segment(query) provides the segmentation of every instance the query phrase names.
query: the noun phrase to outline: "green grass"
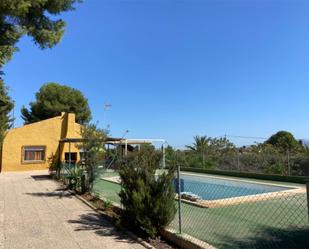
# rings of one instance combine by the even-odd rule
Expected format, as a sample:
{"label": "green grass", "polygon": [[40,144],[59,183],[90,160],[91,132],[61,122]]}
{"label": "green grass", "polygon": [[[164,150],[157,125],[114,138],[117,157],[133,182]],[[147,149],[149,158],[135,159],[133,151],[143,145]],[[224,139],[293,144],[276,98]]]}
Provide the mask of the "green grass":
{"label": "green grass", "polygon": [[[183,232],[187,233],[202,240],[206,241],[220,248],[237,248],[234,241],[238,241],[242,245],[241,241],[248,241],[258,237],[262,232],[266,240],[265,231],[280,229],[284,229],[288,230],[292,227],[304,227],[308,225],[308,220],[306,202],[306,198],[304,194],[282,199],[265,201],[236,205],[230,205],[225,207],[205,209],[186,204],[182,204],[182,226]],[[174,229],[178,230],[178,215],[175,220],[169,225]]]}
{"label": "green grass", "polygon": [[[304,241],[303,236],[308,236],[308,232],[304,234],[303,230],[299,232],[296,228],[308,228],[308,223],[307,202],[305,194],[300,194],[278,199],[268,200],[252,203],[245,203],[237,205],[228,205],[224,207],[206,209],[182,203],[182,231],[201,240],[205,241],[219,248],[268,248],[270,242],[273,248],[287,248],[288,243],[294,243],[291,247],[295,247],[295,241]],[[115,202],[120,203],[120,199],[118,195],[121,185],[103,180],[97,180],[94,186],[95,191],[100,192],[106,198]],[[178,213],[174,220],[169,226],[178,231]],[[272,238],[277,240],[276,245],[268,238]],[[299,237],[291,238],[296,232]],[[281,242],[290,237],[289,241]],[[276,247],[277,243],[281,247]]]}
{"label": "green grass", "polygon": [[120,197],[118,196],[118,192],[119,194],[121,188],[119,184],[114,183],[99,179],[94,182],[93,191],[94,193],[98,192],[99,193],[105,198],[109,200],[120,204]]}

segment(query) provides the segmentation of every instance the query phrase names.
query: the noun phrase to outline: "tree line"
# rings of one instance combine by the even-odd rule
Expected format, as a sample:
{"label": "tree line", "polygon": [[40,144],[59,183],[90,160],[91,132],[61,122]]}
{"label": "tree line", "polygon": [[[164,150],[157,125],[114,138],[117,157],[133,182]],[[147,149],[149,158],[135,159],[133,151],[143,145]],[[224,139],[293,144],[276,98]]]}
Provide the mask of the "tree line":
{"label": "tree line", "polygon": [[184,167],[202,168],[207,169],[234,171],[271,174],[290,175],[309,175],[309,150],[306,144],[300,140],[296,140],[290,132],[284,131],[280,131],[270,136],[264,143],[258,143],[248,146],[244,146],[238,147],[225,137],[215,138],[204,136],[195,136],[194,141],[191,145],[187,145],[185,149],[177,150],[170,146],[166,148],[167,159],[167,163],[176,163]]}

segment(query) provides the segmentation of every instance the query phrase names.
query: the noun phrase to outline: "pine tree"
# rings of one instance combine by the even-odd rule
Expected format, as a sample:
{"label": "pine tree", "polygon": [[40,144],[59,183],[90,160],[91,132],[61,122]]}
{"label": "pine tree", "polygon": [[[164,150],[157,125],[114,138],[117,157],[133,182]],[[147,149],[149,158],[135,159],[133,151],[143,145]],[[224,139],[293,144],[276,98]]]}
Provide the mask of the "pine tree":
{"label": "pine tree", "polygon": [[8,61],[12,58],[14,52],[18,51],[16,44],[23,35],[26,35],[32,37],[35,44],[42,48],[51,48],[59,42],[63,35],[65,26],[65,23],[62,19],[54,17],[64,12],[74,9],[74,3],[81,1],[77,0],[1,0],[0,3],[0,68]]}
{"label": "pine tree", "polygon": [[0,148],[1,150],[3,140],[5,135],[5,132],[10,128],[12,123],[12,119],[9,114],[13,108],[13,103],[11,99],[8,95],[8,93],[7,89],[4,84],[1,78],[0,79]]}
{"label": "pine tree", "polygon": [[123,216],[123,221],[135,227],[138,227],[152,237],[156,235],[159,231],[161,229],[170,223],[174,218],[176,211],[174,198],[175,193],[172,181],[174,177],[174,169],[172,168],[160,175],[156,175],[156,171],[160,166],[161,154],[148,146],[146,148],[142,148],[140,152],[131,160],[120,168],[120,173],[122,189],[120,193],[121,202],[124,208]]}
{"label": "pine tree", "polygon": [[13,107],[13,103],[8,94],[7,89],[1,77],[4,64],[8,62],[13,56],[14,52],[18,51],[18,47],[16,45],[22,36],[25,35],[32,37],[34,43],[43,49],[46,48],[51,48],[60,41],[64,33],[65,23],[62,19],[54,17],[65,11],[73,10],[75,2],[82,2],[79,0],[1,0],[0,3],[0,146],[3,140],[6,131],[10,126],[12,121],[9,114]]}
{"label": "pine tree", "polygon": [[21,109],[22,117],[26,124],[27,124],[54,117],[59,115],[63,112],[71,112],[76,114],[76,119],[77,123],[84,124],[89,122],[91,118],[91,112],[88,104],[88,100],[84,96],[82,92],[76,89],[63,85],[56,83],[45,83],[39,90],[36,94],[36,100],[30,103],[30,107],[28,110],[25,106]]}

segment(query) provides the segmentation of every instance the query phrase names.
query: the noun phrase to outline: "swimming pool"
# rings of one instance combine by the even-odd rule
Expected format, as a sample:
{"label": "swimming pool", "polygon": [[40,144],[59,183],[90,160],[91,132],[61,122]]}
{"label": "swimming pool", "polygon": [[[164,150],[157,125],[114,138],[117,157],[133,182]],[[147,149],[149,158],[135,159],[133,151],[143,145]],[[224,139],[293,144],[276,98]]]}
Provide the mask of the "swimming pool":
{"label": "swimming pool", "polygon": [[180,178],[184,180],[183,181],[181,192],[190,192],[201,197],[204,200],[215,200],[236,197],[268,193],[286,190],[293,189],[293,187],[289,187],[250,182],[233,179],[229,179],[217,177],[205,176],[201,176],[185,174],[181,174]]}

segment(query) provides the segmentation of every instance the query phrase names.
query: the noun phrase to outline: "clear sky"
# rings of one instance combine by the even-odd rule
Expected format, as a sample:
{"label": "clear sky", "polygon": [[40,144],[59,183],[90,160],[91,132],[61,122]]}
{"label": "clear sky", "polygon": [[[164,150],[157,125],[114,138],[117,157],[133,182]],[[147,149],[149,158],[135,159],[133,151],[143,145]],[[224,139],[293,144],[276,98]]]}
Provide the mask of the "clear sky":
{"label": "clear sky", "polygon": [[[112,136],[120,136],[128,129],[128,137],[141,138],[166,138],[171,145],[181,146],[192,142],[192,135],[221,136],[225,134],[263,137],[267,137],[279,130],[289,130],[298,138],[309,138],[309,1],[259,0],[238,1],[228,0],[224,1],[216,0],[85,0],[83,4],[78,4],[76,11],[64,14],[63,18],[67,21],[67,28],[61,43],[51,50],[40,50],[27,38],[23,38],[19,43],[20,50],[5,67],[5,80],[10,88],[10,93],[16,102],[16,125],[21,125],[20,108],[34,99],[34,94],[44,82],[58,82],[80,89],[89,100],[94,119],[102,128],[110,123]],[[233,138],[232,141],[241,144],[247,144],[255,140]],[[103,105],[108,102],[113,106],[104,113]]]}

